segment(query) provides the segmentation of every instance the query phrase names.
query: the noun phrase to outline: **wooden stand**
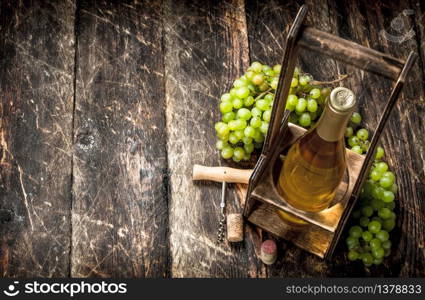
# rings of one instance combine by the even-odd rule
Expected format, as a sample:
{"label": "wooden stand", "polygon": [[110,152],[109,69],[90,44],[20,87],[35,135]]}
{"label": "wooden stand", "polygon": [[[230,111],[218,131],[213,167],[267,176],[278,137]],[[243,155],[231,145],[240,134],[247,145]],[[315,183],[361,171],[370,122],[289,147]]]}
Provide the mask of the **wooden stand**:
{"label": "wooden stand", "polygon": [[[288,35],[282,65],[282,69],[271,115],[270,126],[261,155],[250,178],[244,211],[244,215],[249,221],[265,230],[290,241],[304,249],[323,258],[328,258],[332,255],[343,228],[359,194],[366,175],[372,164],[377,143],[391,111],[400,93],[408,72],[411,68],[416,58],[415,54],[411,52],[406,62],[327,33],[318,30],[302,24],[307,13],[307,9],[304,4],[299,11]],[[372,72],[390,79],[396,82],[394,86],[371,142],[369,150],[364,157],[347,149],[347,158],[348,170],[333,202],[328,209],[315,213],[301,211],[294,208],[287,203],[276,190],[276,183],[285,152],[292,143],[306,131],[302,128],[288,123],[289,111],[285,111],[286,101],[295,65],[295,60],[299,47],[318,52],[368,71]],[[290,216],[300,219],[306,224],[298,225],[283,222],[277,214],[276,210],[282,210]]]}

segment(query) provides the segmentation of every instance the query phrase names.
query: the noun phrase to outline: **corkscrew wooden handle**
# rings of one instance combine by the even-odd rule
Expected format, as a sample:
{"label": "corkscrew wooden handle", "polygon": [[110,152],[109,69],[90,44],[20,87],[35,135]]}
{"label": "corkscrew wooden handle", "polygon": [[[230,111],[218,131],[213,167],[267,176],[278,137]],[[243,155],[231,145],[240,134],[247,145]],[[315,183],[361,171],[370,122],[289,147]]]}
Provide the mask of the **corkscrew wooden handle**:
{"label": "corkscrew wooden handle", "polygon": [[252,169],[238,169],[226,167],[208,167],[200,165],[195,164],[193,168],[193,180],[207,180],[219,182],[223,182],[240,183],[248,184],[251,175],[253,171]]}

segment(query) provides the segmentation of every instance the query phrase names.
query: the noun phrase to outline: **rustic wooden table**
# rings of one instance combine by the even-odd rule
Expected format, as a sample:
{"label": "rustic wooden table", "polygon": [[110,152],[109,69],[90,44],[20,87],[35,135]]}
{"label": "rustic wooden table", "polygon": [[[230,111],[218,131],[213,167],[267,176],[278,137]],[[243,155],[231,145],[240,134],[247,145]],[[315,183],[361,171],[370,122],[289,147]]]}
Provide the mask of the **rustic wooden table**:
{"label": "rustic wooden table", "polygon": [[[390,165],[396,170],[400,191],[397,197],[398,215],[393,254],[382,266],[366,269],[359,263],[347,262],[342,242],[332,261],[325,262],[283,241],[279,241],[281,255],[275,265],[266,267],[255,257],[252,235],[248,234],[244,242],[235,246],[214,244],[218,218],[221,184],[191,182],[192,164],[225,165],[214,148],[215,141],[213,125],[219,117],[218,98],[247,67],[251,60],[271,64],[280,63],[287,31],[302,1],[170,1],[123,1],[118,5],[111,1],[26,1],[0,0],[0,27],[0,276],[84,277],[241,277],[308,276],[425,276],[425,179],[424,172],[425,146],[424,129],[425,3],[412,1],[305,1],[309,6],[308,22],[318,28],[403,59],[413,49],[420,57],[382,139]],[[351,75],[346,82],[361,98],[360,110],[372,130],[391,85],[376,77],[316,55],[302,53],[299,60],[301,68],[323,81],[346,73]],[[232,212],[242,209],[235,188],[229,188],[227,209]]]}

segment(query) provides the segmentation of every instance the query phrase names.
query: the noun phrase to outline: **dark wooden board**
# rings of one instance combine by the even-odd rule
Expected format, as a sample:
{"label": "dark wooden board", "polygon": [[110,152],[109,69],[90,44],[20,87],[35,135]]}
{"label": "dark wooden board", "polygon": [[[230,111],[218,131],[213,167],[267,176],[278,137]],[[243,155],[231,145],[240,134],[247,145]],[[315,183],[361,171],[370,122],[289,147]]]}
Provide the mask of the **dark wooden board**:
{"label": "dark wooden board", "polygon": [[12,1],[0,1],[0,181],[0,208],[3,213],[0,222],[0,277],[63,277],[69,275],[70,231],[71,176],[73,85],[74,63],[74,23],[75,5],[74,1],[62,1],[54,3],[43,1]]}
{"label": "dark wooden board", "polygon": [[[421,61],[412,70],[413,78],[409,80],[400,104],[394,113],[382,139],[382,144],[387,150],[387,159],[398,176],[398,184],[402,188],[397,198],[400,208],[400,217],[398,221],[399,231],[395,233],[396,248],[393,255],[383,266],[366,269],[358,263],[350,263],[345,259],[345,242],[341,241],[332,261],[326,263],[282,241],[282,248],[286,251],[276,265],[268,269],[271,276],[348,276],[424,276],[422,265],[424,261],[423,233],[424,229],[423,214],[425,207],[423,200],[424,187],[423,180],[423,160],[418,157],[424,154],[423,137],[420,132],[424,122],[420,119],[423,109],[423,84],[418,86],[417,82],[423,82],[423,74],[420,69]],[[389,45],[381,37],[380,29],[386,28],[393,19],[406,8],[407,3],[388,7],[382,4],[360,3],[349,1],[345,3],[306,1],[310,8],[308,23],[320,29],[336,34],[364,45],[406,60],[409,50],[418,51],[416,40],[412,39],[396,45]],[[367,128],[373,129],[383,108],[384,95],[388,95],[392,84],[373,75],[369,75],[304,50],[299,59],[301,68],[320,80],[324,80],[348,73],[351,77],[343,84],[354,89],[361,99],[360,110],[365,119]],[[272,1],[268,4],[249,0],[247,5],[251,55],[251,59],[273,64],[282,56],[283,48],[269,46],[280,44],[285,40],[279,34],[283,25],[286,31],[301,3],[292,1],[282,4]],[[410,157],[408,165],[403,158]]]}
{"label": "dark wooden board", "polygon": [[[59,2],[2,0],[0,8],[0,277],[176,277],[425,276],[424,218],[425,214],[424,136],[425,10],[424,1],[335,1],[301,0],[295,1],[261,0],[189,1],[156,0],[136,1],[105,1],[71,0]],[[332,261],[326,262],[284,241],[279,239],[279,260],[273,266],[265,267],[255,254],[259,238],[256,231],[247,225],[244,243],[215,245],[219,216],[221,184],[204,182],[192,183],[191,176],[193,164],[237,166],[221,159],[215,148],[214,124],[219,118],[218,104],[220,95],[230,89],[233,81],[255,60],[270,64],[280,63],[287,32],[299,7],[305,2],[309,7],[307,22],[317,28],[406,60],[409,50],[417,51],[420,57],[382,139],[388,161],[397,174],[400,191],[397,197],[399,216],[395,233],[393,254],[382,266],[366,269],[360,264],[347,262],[345,244],[341,242]],[[389,82],[307,51],[301,51],[298,64],[317,79],[328,80],[346,73],[351,76],[343,83],[360,95],[362,103],[359,108],[369,129],[376,127],[384,96],[392,86]],[[227,212],[241,212],[244,187],[229,184],[227,195]],[[396,38],[384,38],[381,28]]]}
{"label": "dark wooden board", "polygon": [[165,99],[162,36],[162,10],[161,1],[128,1],[118,4],[111,1],[79,1],[77,9],[77,26],[76,95],[74,140],[75,144],[73,186],[72,237],[71,277],[169,277],[167,165],[164,103]]}
{"label": "dark wooden board", "polygon": [[[215,149],[215,140],[214,124],[219,118],[218,104],[220,95],[230,88],[234,80],[248,65],[248,48],[244,8],[243,1],[203,1],[202,5],[191,1],[165,1],[165,34],[166,102],[169,164],[170,172],[170,242],[172,257],[172,276],[177,277],[256,277],[265,275],[264,270],[255,255],[252,242],[248,237],[243,243],[232,245],[226,244],[216,245],[216,236],[220,214],[220,198],[221,184],[204,182],[192,183],[192,168],[195,163],[212,166],[222,164],[218,153]],[[241,212],[242,208],[230,187],[227,193],[227,212]]]}

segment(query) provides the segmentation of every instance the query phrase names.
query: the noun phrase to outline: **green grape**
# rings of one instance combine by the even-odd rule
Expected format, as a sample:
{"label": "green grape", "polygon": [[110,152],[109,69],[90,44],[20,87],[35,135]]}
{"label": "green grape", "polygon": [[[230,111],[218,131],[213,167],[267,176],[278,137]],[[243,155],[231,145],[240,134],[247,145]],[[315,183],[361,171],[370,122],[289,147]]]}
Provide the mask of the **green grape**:
{"label": "green grape", "polygon": [[369,134],[368,130],[367,130],[363,128],[357,131],[356,135],[360,140],[365,141],[368,139],[369,135]]}
{"label": "green grape", "polygon": [[271,70],[271,67],[267,65],[263,65],[262,70],[264,72],[269,71],[267,70]]}
{"label": "green grape", "polygon": [[247,71],[245,74],[245,78],[246,76],[247,80],[252,81],[252,78],[255,76],[255,72],[251,71]]}
{"label": "green grape", "polygon": [[389,189],[391,191],[395,194],[397,193],[398,189],[398,188],[397,184],[393,183]]}
{"label": "green grape", "polygon": [[235,98],[236,96],[237,89],[235,88],[231,88],[229,92],[232,98]]}
{"label": "green grape", "polygon": [[387,163],[383,162],[380,162],[376,164],[375,169],[381,173],[383,173],[387,171],[388,170],[388,166]]}
{"label": "green grape", "polygon": [[260,118],[256,117],[252,117],[250,121],[250,126],[254,128],[259,128],[261,126],[262,122]]}
{"label": "green grape", "polygon": [[371,220],[372,221],[376,221],[381,224],[383,223],[383,221],[380,217],[376,216],[373,216]]}
{"label": "green grape", "polygon": [[296,104],[297,106],[298,101],[298,97],[296,95],[292,94],[290,94],[287,99],[287,105],[291,105],[290,106],[295,108]]}
{"label": "green grape", "polygon": [[300,113],[304,112],[307,106],[307,102],[306,99],[302,98],[299,98],[298,101],[297,105],[295,107],[295,111],[299,113]]}
{"label": "green grape", "polygon": [[221,101],[224,102],[228,102],[232,100],[232,96],[228,93],[226,93],[221,96]]}
{"label": "green grape", "polygon": [[245,98],[243,102],[244,104],[244,106],[248,107],[253,105],[255,101],[253,97],[251,96],[249,96]]}
{"label": "green grape", "polygon": [[239,120],[235,120],[236,128],[234,129],[238,130],[242,130],[246,128],[247,124],[248,123],[244,120],[238,119]]}
{"label": "green grape", "polygon": [[372,249],[372,254],[375,258],[379,258],[377,259],[383,258],[385,253],[383,248],[381,247],[379,248]]}
{"label": "green grape", "polygon": [[244,161],[246,161],[250,160],[251,156],[251,154],[247,153],[246,152],[243,158]]}
{"label": "green grape", "polygon": [[378,211],[383,208],[384,208],[385,204],[385,203],[380,200],[381,199],[373,198],[370,203],[370,204],[373,208],[374,210]]}
{"label": "green grape", "polygon": [[362,260],[364,264],[364,265],[369,266],[371,266],[373,263],[373,257],[370,253],[366,253],[362,256]]}
{"label": "green grape", "polygon": [[381,200],[386,203],[388,203],[394,201],[395,196],[394,195],[391,191],[384,191],[382,197],[382,199]]}
{"label": "green grape", "polygon": [[252,82],[253,84],[258,86],[262,84],[264,81],[264,76],[261,74],[257,74],[253,77]]}
{"label": "green grape", "polygon": [[354,261],[358,259],[359,258],[359,254],[358,252],[354,250],[350,250],[348,253],[348,258],[350,261]]}
{"label": "green grape", "polygon": [[264,112],[262,117],[264,121],[269,122],[271,117],[271,110],[269,109],[265,111]]}
{"label": "green grape", "polygon": [[385,207],[384,207],[380,209],[379,208],[378,215],[379,217],[383,219],[389,219],[391,216],[391,210]]}
{"label": "green grape", "polygon": [[229,142],[232,144],[237,144],[240,140],[237,135],[233,132],[229,134]]}
{"label": "green grape", "polygon": [[249,96],[250,92],[248,88],[244,86],[240,87],[239,87],[236,92],[236,96],[241,99],[247,98]]}
{"label": "green grape", "polygon": [[253,117],[257,117],[261,118],[262,114],[262,110],[256,107],[255,107],[251,109],[251,114]]}
{"label": "green grape", "polygon": [[229,111],[231,112],[224,113],[222,117],[222,121],[226,123],[227,123],[235,119],[235,113],[233,111]]}
{"label": "green grape", "polygon": [[253,152],[254,150],[254,144],[250,143],[248,144],[244,144],[244,148],[245,152],[249,154]]}
{"label": "green grape", "polygon": [[328,97],[330,95],[331,91],[331,89],[329,88],[323,88],[321,91],[321,96],[324,98]]}
{"label": "green grape", "polygon": [[272,94],[268,94],[263,98],[266,100],[270,103],[272,100],[273,102],[274,96]]}
{"label": "green grape", "polygon": [[349,236],[346,240],[346,241],[347,246],[350,250],[358,246],[359,244],[359,242],[358,238],[354,238],[356,237]]}
{"label": "green grape", "polygon": [[242,160],[244,157],[245,153],[244,149],[240,147],[236,147],[234,150],[233,157],[238,160]]}
{"label": "green grape", "polygon": [[372,250],[374,249],[381,248],[381,240],[377,239],[378,238],[373,238],[369,243],[370,246]]}
{"label": "green grape", "polygon": [[278,84],[278,80],[279,79],[275,78],[270,82],[270,87],[275,90],[277,89]]}
{"label": "green grape", "polygon": [[382,242],[382,248],[385,250],[391,249],[392,244],[390,240],[386,240]]}
{"label": "green grape", "polygon": [[298,119],[300,125],[304,127],[306,127],[310,125],[311,123],[311,118],[309,113],[304,113],[299,117],[299,121]]}
{"label": "green grape", "polygon": [[239,159],[234,156],[233,155],[232,159],[234,162],[238,163],[242,160],[240,159]]}
{"label": "green grape", "polygon": [[356,145],[354,146],[350,149],[354,152],[355,152],[359,154],[363,154],[363,150],[362,149],[359,145]]}
{"label": "green grape", "polygon": [[382,177],[386,177],[391,181],[393,182],[390,184],[394,183],[395,179],[395,177],[394,173],[390,172],[392,171],[386,171],[388,172],[384,172],[382,176]]}
{"label": "green grape", "polygon": [[385,153],[383,148],[379,146],[378,145],[376,152],[375,157],[377,160],[381,159],[384,155]]}
{"label": "green grape", "polygon": [[374,168],[370,174],[370,178],[374,181],[379,181],[381,179],[382,175],[382,173],[381,173],[375,169]]}
{"label": "green grape", "polygon": [[310,81],[310,77],[305,75],[304,76],[300,76],[299,80],[299,84],[302,86],[303,86],[307,85]]}
{"label": "green grape", "polygon": [[225,159],[230,159],[233,155],[233,148],[229,146],[224,147],[221,151],[221,156]]}
{"label": "green grape", "polygon": [[229,134],[230,130],[228,125],[224,123],[221,123],[218,127],[217,129],[216,127],[217,133],[217,134],[221,136],[225,136],[225,135]]}
{"label": "green grape", "polygon": [[239,119],[245,120],[249,120],[251,117],[251,113],[249,109],[245,108],[240,108],[237,112],[237,114],[236,114]]}
{"label": "green grape", "polygon": [[350,236],[357,238],[361,237],[363,232],[363,231],[361,227],[356,225],[357,226],[352,226],[349,231]]}
{"label": "green grape", "polygon": [[230,130],[237,130],[238,125],[238,123],[239,125],[238,120],[232,120],[228,122],[228,126]]}
{"label": "green grape", "polygon": [[362,141],[361,146],[361,147],[365,153],[366,152],[368,151],[370,146],[370,142],[367,140],[366,141]]}
{"label": "green grape", "polygon": [[382,264],[383,260],[383,258],[378,258],[374,257],[373,262],[374,265],[378,265]]}
{"label": "green grape", "polygon": [[215,123],[215,130],[218,132],[221,127],[221,126],[226,125],[224,122],[219,122]]}
{"label": "green grape", "polygon": [[217,140],[216,144],[216,148],[219,150],[221,150],[225,147],[228,146],[228,143],[222,140]]}
{"label": "green grape", "polygon": [[350,147],[353,147],[359,144],[360,140],[356,137],[358,136],[352,136],[348,138],[348,143]]}
{"label": "green grape", "polygon": [[368,230],[373,233],[376,233],[380,231],[382,226],[378,221],[372,220],[374,221],[371,221],[368,225]]}
{"label": "green grape", "polygon": [[244,137],[244,131],[242,130],[238,130],[234,131],[235,136],[240,140],[242,140]]}
{"label": "green grape", "polygon": [[360,123],[362,119],[361,115],[359,113],[355,112],[356,113],[353,113],[350,119],[352,123],[353,122],[355,124],[360,124]]}
{"label": "green grape", "polygon": [[271,69],[269,69],[267,70],[263,71],[266,76],[273,77],[275,76],[275,72]]}
{"label": "green grape", "polygon": [[228,101],[224,102],[221,102],[219,106],[220,106],[220,110],[222,114],[229,112],[231,112],[233,108],[233,106],[232,102]]}
{"label": "green grape", "polygon": [[387,231],[383,230],[380,231],[375,235],[377,239],[378,239],[382,242],[384,242],[388,240],[389,238],[389,233]]}
{"label": "green grape", "polygon": [[370,221],[368,217],[364,216],[362,216],[359,220],[359,224],[363,227],[367,227]]}
{"label": "green grape", "polygon": [[316,112],[318,108],[318,103],[313,99],[309,99],[307,103],[307,110],[311,112]]}
{"label": "green grape", "polygon": [[257,62],[253,62],[250,67],[250,71],[251,70],[254,72],[258,73],[262,71],[263,67],[263,65],[261,63]]}
{"label": "green grape", "polygon": [[234,100],[233,98],[232,105],[233,103],[233,108],[238,109],[242,107],[243,105],[243,100],[239,98],[235,98]]}
{"label": "green grape", "polygon": [[233,84],[234,87],[237,88],[244,86],[245,84],[242,80],[238,79],[236,79]]}
{"label": "green grape", "polygon": [[264,141],[264,137],[261,133],[259,129],[255,129],[255,133],[253,139],[254,137],[254,141],[258,143],[262,143]]}
{"label": "green grape", "polygon": [[269,108],[269,104],[267,100],[262,99],[258,99],[260,100],[257,100],[256,104],[255,104],[257,108],[263,111],[267,110]]}
{"label": "green grape", "polygon": [[268,129],[269,125],[267,122],[262,122],[261,127],[260,125],[260,130],[263,134],[267,134]]}
{"label": "green grape", "polygon": [[251,93],[256,93],[256,87],[252,84],[248,84],[247,86]]}
{"label": "green grape", "polygon": [[293,77],[298,77],[300,72],[300,69],[297,67],[295,67],[294,70]]}
{"label": "green grape", "polygon": [[365,217],[369,217],[372,216],[373,212],[374,211],[372,206],[364,206],[362,209],[362,213]]}
{"label": "green grape", "polygon": [[253,140],[251,137],[246,137],[245,135],[242,139],[242,142],[246,145],[252,144]]}
{"label": "green grape", "polygon": [[362,234],[362,238],[365,242],[369,242],[373,239],[373,235],[372,233],[368,231],[364,231]]}
{"label": "green grape", "polygon": [[252,126],[247,126],[244,130],[244,132],[245,136],[250,137],[252,137],[253,138],[255,134],[255,128],[251,127]]}
{"label": "green grape", "polygon": [[281,66],[282,65],[278,64],[274,66],[273,67],[273,71],[277,74],[279,74],[281,71]]}
{"label": "green grape", "polygon": [[317,88],[313,88],[310,92],[310,96],[314,99],[318,99],[321,95],[321,91]]}
{"label": "green grape", "polygon": [[298,79],[294,77],[293,76],[291,83],[291,85],[289,86],[293,87],[293,88],[298,86]]}

